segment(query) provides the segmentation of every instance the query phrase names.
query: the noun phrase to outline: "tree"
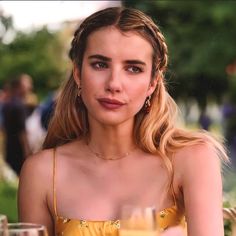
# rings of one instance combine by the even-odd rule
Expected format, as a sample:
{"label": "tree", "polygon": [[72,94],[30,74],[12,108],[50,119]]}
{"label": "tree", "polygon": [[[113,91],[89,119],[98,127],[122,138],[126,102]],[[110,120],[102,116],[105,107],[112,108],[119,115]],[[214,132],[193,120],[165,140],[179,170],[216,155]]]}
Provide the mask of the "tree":
{"label": "tree", "polygon": [[219,102],[224,94],[227,92],[228,87],[227,76],[225,70],[226,66],[234,61],[236,57],[236,46],[235,42],[236,34],[236,16],[235,12],[236,6],[236,2],[232,1],[212,1],[208,2],[200,1],[143,1],[139,0],[133,1],[122,1],[125,6],[137,8],[145,12],[153,18],[159,25],[166,38],[169,47],[170,65],[167,74],[167,82],[169,82],[169,89],[171,94],[176,98],[186,99],[195,98],[202,109],[206,106],[209,96]]}
{"label": "tree", "polygon": [[15,36],[11,42],[7,43],[0,39],[0,66],[1,70],[0,77],[0,87],[11,78],[21,73],[26,73],[32,76],[36,93],[43,95],[58,87],[64,77],[65,77],[67,65],[64,60],[64,55],[65,51],[63,43],[58,36],[59,32],[51,32],[45,27],[38,30],[33,30],[29,33],[17,31],[13,29],[11,18],[7,18],[2,16],[0,25],[4,25],[1,36],[1,39],[3,39],[9,29],[14,30]]}

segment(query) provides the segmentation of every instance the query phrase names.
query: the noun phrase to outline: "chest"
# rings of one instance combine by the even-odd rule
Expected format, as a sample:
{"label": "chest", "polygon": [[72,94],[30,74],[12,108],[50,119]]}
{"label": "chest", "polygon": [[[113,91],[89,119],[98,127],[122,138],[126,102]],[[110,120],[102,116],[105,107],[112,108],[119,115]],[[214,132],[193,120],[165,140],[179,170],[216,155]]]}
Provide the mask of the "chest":
{"label": "chest", "polygon": [[69,167],[67,174],[57,174],[57,189],[57,200],[58,208],[62,215],[70,216],[74,218],[73,216],[78,216],[75,218],[92,219],[107,219],[118,218],[120,206],[129,204],[152,206],[160,205],[165,197],[165,189],[167,188],[168,180],[168,174],[165,168],[157,161],[149,162],[137,164],[121,166],[117,166],[111,163],[111,165],[89,166],[78,165],[73,168]]}

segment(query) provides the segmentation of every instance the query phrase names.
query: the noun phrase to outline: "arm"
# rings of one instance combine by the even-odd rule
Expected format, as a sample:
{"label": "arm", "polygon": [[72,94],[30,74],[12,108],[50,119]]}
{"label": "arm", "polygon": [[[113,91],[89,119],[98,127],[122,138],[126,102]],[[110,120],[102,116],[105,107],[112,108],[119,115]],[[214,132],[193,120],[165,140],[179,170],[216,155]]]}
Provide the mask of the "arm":
{"label": "arm", "polygon": [[184,198],[184,202],[186,214],[186,218],[188,227],[188,236],[223,236],[224,234],[222,207],[222,183],[221,174],[220,161],[213,147],[207,143],[202,145],[199,145],[188,147],[181,153],[182,157],[177,159],[182,162],[178,164],[181,174],[181,182]]}
{"label": "arm", "polygon": [[52,166],[49,161],[49,159],[44,157],[43,154],[38,154],[31,157],[27,158],[23,166],[20,177],[18,195],[18,205],[19,221],[24,222],[29,222],[41,224],[45,225],[47,227],[49,235],[53,235],[53,218],[48,206],[48,194],[51,188],[52,173],[49,172],[52,170]]}

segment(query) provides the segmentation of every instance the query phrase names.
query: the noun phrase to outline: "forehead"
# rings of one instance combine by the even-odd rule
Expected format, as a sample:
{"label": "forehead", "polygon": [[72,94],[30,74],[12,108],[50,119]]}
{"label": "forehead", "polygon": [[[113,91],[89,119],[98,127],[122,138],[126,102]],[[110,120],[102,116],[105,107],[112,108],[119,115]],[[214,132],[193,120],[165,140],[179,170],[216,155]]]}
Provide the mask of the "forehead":
{"label": "forehead", "polygon": [[98,30],[90,34],[87,41],[87,44],[85,53],[92,53],[101,54],[105,53],[110,54],[114,56],[131,56],[136,58],[141,57],[152,58],[153,49],[149,41],[142,36],[137,32],[133,31],[123,32],[113,26],[108,26],[110,27],[105,27]]}

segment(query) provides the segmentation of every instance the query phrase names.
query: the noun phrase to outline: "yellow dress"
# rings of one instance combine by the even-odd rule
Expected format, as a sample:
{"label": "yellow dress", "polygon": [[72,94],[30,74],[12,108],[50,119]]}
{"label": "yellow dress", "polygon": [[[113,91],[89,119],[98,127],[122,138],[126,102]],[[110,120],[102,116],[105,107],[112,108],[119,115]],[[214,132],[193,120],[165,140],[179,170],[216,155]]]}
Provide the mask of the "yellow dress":
{"label": "yellow dress", "polygon": [[[54,150],[53,165],[53,203],[55,218],[54,217],[55,231],[55,235],[60,236],[119,236],[120,220],[95,221],[88,221],[80,219],[71,219],[60,216],[58,216],[57,211],[56,200],[55,177],[56,167],[55,152]],[[162,231],[166,229],[171,226],[181,225],[185,228],[185,219],[183,213],[179,210],[175,200],[175,205],[171,207],[165,209],[157,213],[156,217],[159,229]]]}

